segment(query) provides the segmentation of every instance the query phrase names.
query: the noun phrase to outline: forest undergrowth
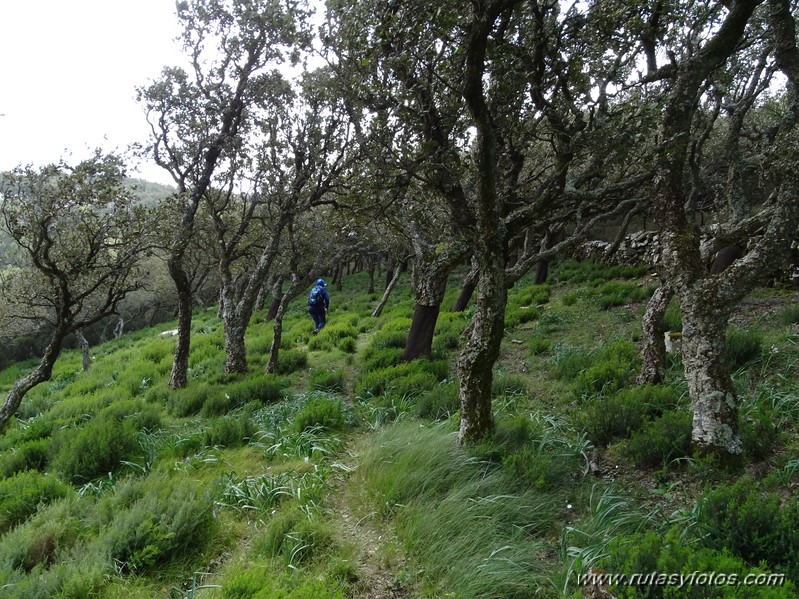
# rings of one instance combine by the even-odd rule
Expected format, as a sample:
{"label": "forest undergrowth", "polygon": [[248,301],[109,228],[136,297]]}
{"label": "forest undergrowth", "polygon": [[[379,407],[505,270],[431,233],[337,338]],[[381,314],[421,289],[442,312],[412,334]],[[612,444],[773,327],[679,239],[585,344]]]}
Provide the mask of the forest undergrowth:
{"label": "forest undergrowth", "polygon": [[[83,372],[80,353],[71,349],[60,357],[51,380],[31,391],[0,443],[0,594],[4,597],[246,598],[555,597],[795,597],[799,576],[799,505],[795,492],[799,475],[799,310],[794,289],[762,288],[743,300],[727,338],[727,358],[741,402],[741,431],[745,449],[744,466],[736,471],[692,454],[690,407],[677,346],[663,385],[636,386],[641,315],[655,284],[645,269],[566,261],[554,268],[548,285],[534,285],[525,278],[510,291],[504,339],[492,390],[496,429],[494,437],[475,447],[458,447],[458,387],[453,368],[470,314],[446,312],[458,293],[459,276],[453,276],[436,329],[431,360],[400,361],[414,307],[407,281],[396,288],[380,318],[370,316],[379,295],[366,293],[366,274],[344,277],[342,290],[331,289],[332,305],[327,327],[315,336],[301,298],[291,306],[285,319],[278,374],[264,373],[273,333],[262,312],[255,313],[247,335],[248,375],[225,375],[222,327],[214,308],[194,314],[188,387],[177,391],[167,388],[175,341],[168,321],[91,348],[91,368]],[[602,574],[687,574],[725,574],[702,584],[612,584]],[[2,392],[35,364],[25,361],[0,372]],[[681,331],[679,311],[673,303],[665,316],[668,330]]]}

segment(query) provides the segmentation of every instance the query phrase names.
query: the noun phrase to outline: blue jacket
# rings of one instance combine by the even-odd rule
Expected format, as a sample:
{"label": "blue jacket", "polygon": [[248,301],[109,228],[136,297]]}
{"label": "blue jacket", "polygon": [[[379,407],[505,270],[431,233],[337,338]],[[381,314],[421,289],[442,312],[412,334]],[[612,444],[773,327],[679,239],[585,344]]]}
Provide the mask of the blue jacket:
{"label": "blue jacket", "polygon": [[314,289],[319,289],[323,300],[323,305],[311,305],[310,300],[310,293],[309,295],[309,300],[308,307],[309,311],[320,311],[328,309],[330,300],[329,295],[325,287],[319,286],[315,286],[312,290],[312,294]]}

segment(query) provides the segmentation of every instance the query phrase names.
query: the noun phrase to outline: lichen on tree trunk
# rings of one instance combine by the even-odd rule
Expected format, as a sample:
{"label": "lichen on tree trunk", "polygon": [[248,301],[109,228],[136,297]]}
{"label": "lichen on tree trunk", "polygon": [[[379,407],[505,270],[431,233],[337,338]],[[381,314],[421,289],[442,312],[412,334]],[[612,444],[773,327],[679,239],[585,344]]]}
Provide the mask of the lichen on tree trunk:
{"label": "lichen on tree trunk", "polygon": [[726,329],[729,316],[729,308],[707,298],[710,294],[703,294],[703,290],[687,289],[680,292],[680,299],[683,323],[682,353],[685,374],[689,389],[693,413],[692,443],[702,453],[715,453],[726,459],[742,454],[742,443],[738,431],[738,400],[726,364]]}
{"label": "lichen on tree trunk", "polygon": [[667,283],[663,283],[655,291],[649,301],[642,322],[642,337],[643,345],[641,353],[642,363],[641,371],[636,381],[639,384],[658,384],[662,382],[665,374],[667,357],[664,340],[665,328],[663,324],[663,320],[669,303],[674,294],[672,289]]}

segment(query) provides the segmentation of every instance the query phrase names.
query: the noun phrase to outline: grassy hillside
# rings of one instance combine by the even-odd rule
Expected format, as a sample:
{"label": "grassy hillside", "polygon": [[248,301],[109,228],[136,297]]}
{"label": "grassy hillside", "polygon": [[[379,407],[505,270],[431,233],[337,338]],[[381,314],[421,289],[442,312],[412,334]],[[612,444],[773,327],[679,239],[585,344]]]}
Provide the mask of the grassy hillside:
{"label": "grassy hillside", "polygon": [[[610,589],[615,597],[794,597],[799,579],[799,503],[794,496],[799,466],[798,310],[794,291],[763,289],[749,297],[736,314],[728,338],[729,361],[740,396],[746,465],[734,473],[690,454],[690,413],[678,353],[672,353],[667,385],[634,388],[630,382],[639,366],[636,346],[644,304],[654,287],[643,270],[567,262],[557,267],[548,286],[521,281],[510,293],[505,338],[493,388],[497,433],[491,442],[466,450],[456,446],[458,396],[452,367],[469,314],[442,313],[436,331],[433,360],[398,363],[414,306],[406,285],[397,289],[380,319],[369,316],[379,297],[367,294],[365,275],[353,275],[333,295],[327,327],[315,337],[301,299],[290,309],[285,321],[279,375],[264,374],[272,332],[258,312],[246,336],[250,375],[225,376],[222,327],[213,310],[194,314],[189,388],[171,392],[167,386],[173,348],[172,323],[133,333],[92,349],[92,368],[83,373],[78,352],[64,352],[50,381],[28,394],[19,417],[0,440],[0,586],[3,597],[247,598],[386,597],[580,597],[584,573],[713,573],[786,576],[782,587],[716,584],[620,586]],[[2,391],[33,364],[20,362],[0,373]],[[679,313],[673,305],[666,317],[671,330],[680,330]],[[444,307],[455,301],[458,279],[454,277]]]}

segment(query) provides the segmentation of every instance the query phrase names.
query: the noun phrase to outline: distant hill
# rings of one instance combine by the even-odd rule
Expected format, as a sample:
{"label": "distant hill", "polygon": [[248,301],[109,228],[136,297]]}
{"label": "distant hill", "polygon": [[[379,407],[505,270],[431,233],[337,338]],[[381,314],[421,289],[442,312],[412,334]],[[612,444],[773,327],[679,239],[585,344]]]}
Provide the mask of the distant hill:
{"label": "distant hill", "polygon": [[176,192],[176,188],[173,186],[152,182],[137,178],[130,178],[126,181],[128,185],[135,188],[144,205],[148,206],[152,206]]}

